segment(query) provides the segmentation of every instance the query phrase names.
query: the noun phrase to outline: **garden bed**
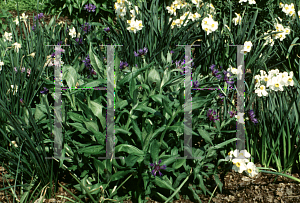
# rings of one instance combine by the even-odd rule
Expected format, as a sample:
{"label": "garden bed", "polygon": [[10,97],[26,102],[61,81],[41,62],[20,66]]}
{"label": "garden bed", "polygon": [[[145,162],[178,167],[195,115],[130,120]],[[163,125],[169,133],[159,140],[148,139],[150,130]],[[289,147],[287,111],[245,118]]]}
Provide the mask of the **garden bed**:
{"label": "garden bed", "polygon": [[[202,189],[194,186],[199,184],[190,184],[195,183],[195,178],[193,182],[193,176],[190,176],[190,180],[179,186],[178,184],[173,181],[175,177],[178,177],[178,174],[172,173],[167,174],[168,173],[162,170],[163,174],[167,174],[167,178],[165,178],[164,182],[165,185],[161,184],[161,185],[157,184],[157,178],[154,178],[151,176],[148,180],[144,179],[144,176],[143,176],[144,181],[147,181],[151,183],[151,187],[148,187],[152,189],[155,189],[154,191],[151,191],[151,194],[156,194],[160,191],[161,188],[166,189],[166,185],[174,191],[174,189],[181,188],[178,194],[180,194],[180,200],[175,200],[173,202],[198,202],[192,198],[193,195],[191,191],[189,191],[188,187],[191,189],[191,186],[193,190],[195,190],[202,202],[299,202],[300,199],[300,185],[299,182],[297,182],[289,178],[278,175],[259,172],[258,175],[253,178],[237,172],[233,169],[231,171],[224,171],[223,168],[217,163],[220,158],[224,158],[221,156],[221,153],[219,151],[212,151],[217,154],[213,161],[210,160],[211,165],[214,165],[214,167],[218,168],[219,170],[215,177],[217,178],[218,176],[221,182],[223,184],[222,191],[219,190],[218,186],[216,184],[216,182],[213,176],[210,176],[210,178],[207,178],[204,176],[200,176],[206,179],[206,182],[204,183],[208,190],[213,193],[213,196],[209,195],[200,194]],[[252,149],[252,156],[260,156],[256,155],[260,153],[256,153],[257,151],[264,150],[263,147],[260,146],[264,145],[265,147],[267,142],[272,143],[273,142],[273,147],[276,148],[276,146],[274,147],[274,140],[275,140],[274,136],[276,133],[280,134],[278,136],[282,136],[284,144],[278,144],[278,146],[281,146],[284,149],[284,154],[281,154],[278,156],[281,160],[283,157],[284,161],[286,157],[289,157],[291,159],[290,154],[285,153],[288,151],[288,153],[293,153],[294,147],[297,148],[297,145],[294,145],[295,143],[291,144],[289,141],[291,141],[290,137],[295,137],[299,135],[296,133],[298,129],[296,125],[299,125],[297,120],[297,123],[293,122],[294,125],[287,126],[286,130],[284,128],[281,128],[281,130],[284,129],[284,132],[277,133],[279,124],[284,123],[283,125],[288,123],[282,117],[286,117],[285,113],[288,111],[285,109],[284,104],[286,100],[280,100],[283,101],[280,105],[278,104],[278,106],[281,111],[281,114],[279,112],[276,118],[280,116],[277,123],[277,120],[271,120],[274,117],[274,115],[267,119],[270,119],[268,122],[270,122],[271,125],[265,125],[264,133],[262,134],[261,131],[259,135],[262,137],[258,137],[258,132],[260,129],[258,128],[259,125],[254,125],[253,118],[251,118],[252,123],[249,121],[246,121],[251,124],[250,129],[248,132],[248,136],[250,136],[247,139],[249,141],[247,144],[249,144],[252,141],[255,142],[255,145],[258,146],[257,148],[253,150],[253,146],[248,146],[249,148]],[[155,159],[162,156],[163,161],[169,160],[170,163],[172,160],[171,157],[164,156],[163,152],[166,148],[162,148],[161,142],[160,145],[158,145],[158,140],[152,141],[151,145],[149,145],[150,152],[147,151],[146,153],[146,148],[144,148],[145,145],[143,142],[147,139],[141,139],[142,146],[138,146],[139,144],[138,142],[134,142],[134,144],[131,143],[134,136],[139,136],[141,137],[146,135],[137,135],[142,133],[139,133],[139,130],[143,131],[143,134],[145,132],[145,128],[143,128],[145,125],[146,127],[152,128],[152,125],[151,119],[153,118],[153,115],[149,114],[142,117],[140,114],[140,112],[135,114],[134,117],[137,117],[135,119],[139,122],[134,121],[134,119],[131,120],[131,117],[121,117],[123,108],[123,111],[125,108],[122,107],[120,110],[117,108],[117,110],[114,111],[117,113],[115,114],[119,124],[124,123],[124,126],[130,127],[129,130],[124,128],[123,131],[127,133],[123,133],[124,134],[128,133],[126,132],[127,130],[130,131],[130,128],[133,126],[134,132],[131,136],[131,138],[127,138],[127,141],[124,135],[124,141],[122,136],[122,139],[118,139],[118,146],[120,146],[120,143],[127,146],[132,147],[133,145],[136,146],[136,148],[142,148],[142,150],[138,149],[141,151],[143,150],[144,154],[141,155],[142,153],[137,153],[139,155],[133,154],[136,153],[133,150],[131,160],[133,156],[139,157],[144,159],[145,162],[149,163],[149,161],[155,161]],[[209,149],[214,148],[212,147],[212,143],[219,144],[220,141],[226,141],[227,139],[223,138],[228,135],[228,141],[230,136],[234,136],[229,133],[228,134],[224,133],[223,137],[220,136],[221,135],[220,129],[218,129],[218,132],[215,129],[217,129],[217,126],[215,125],[214,120],[211,120],[212,116],[208,116],[209,113],[206,114],[204,111],[202,117],[199,116],[198,119],[200,119],[200,122],[198,122],[205,125],[196,125],[198,130],[203,127],[203,126],[208,127],[206,128],[207,131],[203,130],[201,132],[199,132],[199,136],[193,136],[193,145],[195,145],[195,148],[203,147],[204,149],[203,153],[208,153],[209,150],[207,148],[204,148],[204,145],[209,146]],[[70,139],[65,141],[69,147],[67,156],[72,157],[73,160],[78,160],[80,156],[82,158],[83,157],[84,160],[88,160],[93,152],[95,156],[95,151],[90,150],[90,151],[85,151],[84,148],[95,147],[94,149],[98,150],[100,147],[99,146],[102,145],[101,141],[103,141],[99,138],[100,135],[96,133],[93,136],[91,136],[94,139],[93,141],[95,146],[84,146],[85,143],[82,141],[82,145],[80,147],[82,148],[77,147],[78,146],[71,142]],[[131,98],[134,97],[132,95],[135,95],[135,93],[140,95],[140,94],[146,94],[144,95],[146,99],[152,97],[152,100],[149,100],[150,105],[147,106],[152,106],[147,108],[149,109],[153,108],[155,111],[165,115],[169,114],[170,115],[175,115],[175,112],[177,114],[177,111],[174,104],[174,108],[170,105],[170,108],[173,108],[175,110],[172,112],[164,112],[164,109],[167,109],[168,106],[165,103],[162,111],[157,102],[160,100],[157,97],[155,101],[152,96],[154,95],[147,95],[147,92],[141,88],[142,90],[139,89],[141,92],[137,92],[134,90],[136,84],[133,78],[131,82],[129,82],[130,85],[128,87],[121,87],[124,88],[125,95],[128,93],[129,90]],[[67,188],[69,190],[76,196],[82,195],[82,191],[81,192],[75,189],[74,185],[78,184],[78,182],[75,181],[75,179],[65,170],[58,175],[58,182]],[[129,189],[131,192],[134,192],[132,190],[130,181],[138,181],[142,180],[142,178],[139,175],[137,179],[136,177],[129,177],[130,174],[122,174],[121,176],[120,173],[118,179],[115,180],[120,181],[126,177],[128,177],[129,182],[120,187],[118,191],[118,196],[120,198],[123,196],[124,197],[125,195],[129,196]],[[52,192],[51,197],[53,198],[45,200],[44,202],[65,202],[68,201],[60,197],[57,197],[58,195],[65,196],[75,201],[75,198],[70,194],[64,188],[53,182],[54,185],[57,185],[58,189],[55,193]],[[96,55],[93,53],[94,52],[92,46],[90,46],[89,50],[86,53],[83,53],[86,58],[88,53],[90,56],[87,57],[92,57],[88,59],[87,58],[84,61],[85,64],[83,64],[83,61],[80,60],[79,62],[81,66],[84,68],[84,66],[92,66],[93,68],[98,67],[100,65],[98,64],[98,59],[97,59],[97,65],[95,60]],[[97,168],[98,167],[98,178],[97,181],[104,185],[105,181],[102,181],[106,179],[106,183],[109,178],[106,177],[107,174],[107,168],[109,167],[106,165],[99,171],[99,165],[101,167],[102,165],[99,164],[97,165],[94,163],[94,167]],[[2,167],[0,167],[0,182],[4,182],[4,184],[0,186],[0,188],[8,187],[15,184],[13,179],[9,179],[9,185],[8,182],[5,181],[4,174],[7,174],[9,172],[5,171]],[[188,164],[184,165],[180,163],[174,163],[173,166],[171,164],[168,165],[169,169],[173,167],[176,168],[176,170],[181,171],[181,175],[186,175],[184,171],[189,171],[186,169],[186,166]],[[128,168],[131,169],[131,167],[135,170],[136,175],[138,172],[141,175],[143,170],[143,175],[146,174],[145,169],[143,168],[144,166],[139,166],[142,167],[137,169],[135,167],[137,165],[136,162],[133,162],[132,166],[129,164],[126,166],[127,168],[125,170],[123,169],[125,173],[128,171]],[[168,69],[169,67],[164,70],[164,69],[159,69],[158,67],[157,70],[155,68],[153,70],[157,71],[157,74],[164,76],[160,78],[164,78],[162,81],[164,81],[166,85],[166,81],[170,80],[170,77],[167,77]],[[142,48],[138,51],[139,52],[139,56],[137,56],[137,53],[134,54],[135,57],[140,57],[141,54],[144,61],[144,66],[146,66],[145,58],[148,59],[147,56],[145,56],[148,51],[148,49],[146,47],[143,49],[144,45],[142,47],[141,44],[138,45],[141,46],[138,48]],[[13,196],[9,195],[6,197],[4,191],[0,191],[0,203],[2,202],[13,202]],[[26,15],[28,15],[28,20],[30,20],[30,30],[34,22],[32,18],[33,15],[36,16],[38,13],[29,11],[26,12]],[[72,141],[83,135],[79,135],[74,132],[75,127],[69,129],[69,134],[68,135],[69,137],[73,136]],[[182,151],[183,147],[179,148],[178,145],[177,148],[178,150],[173,151],[173,147],[172,146],[168,153],[172,153],[171,156],[177,156],[179,154],[179,151],[181,150],[180,154]],[[68,17],[61,17],[56,20],[56,23],[63,21],[66,22],[68,25],[71,25],[71,20]],[[199,166],[200,172],[204,171],[206,169],[204,167],[208,167],[206,164],[208,164],[205,162],[195,166],[191,166],[193,170],[195,170],[195,167]],[[229,111],[224,114],[225,116],[220,116],[220,120],[225,122],[226,119],[230,121],[233,116],[230,115],[229,119]],[[256,101],[261,98],[255,99],[255,102],[253,101],[251,109],[256,110],[256,113],[264,112],[261,109],[257,109],[257,106],[253,105],[259,103]],[[83,164],[83,166],[86,166],[80,161],[80,164],[77,163],[72,164],[78,164],[79,167],[76,166],[76,173],[79,175],[78,173],[83,171],[81,171],[87,169],[79,165]],[[226,130],[231,130],[232,131],[236,129],[235,123],[232,122],[230,123],[229,121],[226,125],[228,125]],[[52,15],[45,15],[43,20],[45,21],[46,24],[49,24],[52,17]],[[256,157],[255,160],[258,160],[255,164],[257,167],[262,167],[259,161],[262,163],[266,163],[267,161],[262,159],[257,159]],[[170,149],[171,143],[174,146],[178,144],[178,141],[173,140],[173,137],[169,137],[169,139],[172,141],[170,143],[168,142],[168,145]],[[81,178],[87,175],[95,175],[95,173],[91,173],[92,170],[89,171],[88,169],[84,175],[80,175]],[[148,200],[147,203],[149,202],[160,202],[161,201],[155,200],[154,196],[152,196],[153,199],[147,197],[146,200]],[[122,201],[126,203],[137,202],[137,200],[133,200],[133,198],[129,198],[126,200]],[[151,85],[150,85],[149,78],[152,77],[152,74],[149,73],[148,77],[149,86],[156,85],[156,82],[151,81]],[[168,53],[168,58],[169,61],[173,59],[175,63],[175,59],[174,56],[175,54],[171,55],[170,52]],[[217,101],[216,103],[221,101],[214,98],[218,98],[218,96],[216,97],[214,95],[210,97],[211,101]],[[233,97],[233,95],[228,94],[228,102],[231,103],[232,99],[237,99]],[[262,139],[270,135],[273,135],[273,138],[270,139],[272,141],[265,141],[266,140]],[[251,92],[248,92],[249,94],[247,95],[248,101],[249,102],[249,96],[251,98],[252,94],[257,94],[254,92],[253,88]],[[174,132],[169,133],[171,134],[176,135],[180,128],[175,129],[175,125],[171,127],[174,127]],[[265,149],[266,154],[271,158],[274,156],[275,159],[275,153],[270,155],[270,152]],[[288,165],[285,162],[282,162],[280,164],[277,163],[277,167],[283,166],[286,167]],[[17,15],[16,11],[9,11],[12,15],[14,20]],[[86,202],[92,202],[92,199],[89,198],[87,194],[85,200],[81,200]],[[20,188],[16,187],[16,193],[18,197],[20,198]],[[155,38],[156,41],[155,35],[150,35],[153,34],[153,29],[152,32],[149,32],[149,35],[145,35],[149,37],[149,39],[152,37]],[[119,100],[124,99],[126,96],[120,97],[121,94],[121,90],[119,90],[119,96],[117,95]],[[109,187],[105,189],[111,193],[112,185],[108,183]],[[68,119],[66,118],[66,121],[68,124],[66,126],[70,124],[70,121],[72,119],[74,122],[73,117]],[[293,173],[292,176],[296,178],[300,178],[298,173]],[[124,69],[118,72],[118,75],[120,72],[121,78],[125,76],[121,74],[124,74]],[[40,94],[40,98],[46,98],[45,95],[42,94],[49,94],[47,93],[42,93]],[[273,123],[274,124],[275,134],[274,132],[271,132],[271,130],[268,127],[272,128]],[[148,120],[145,120],[151,124],[151,126],[144,122],[144,118],[146,117]],[[130,102],[132,102],[133,99],[128,99],[128,101],[125,100],[122,101],[130,103],[132,105]],[[260,124],[264,122],[266,119],[263,119],[267,117],[260,118],[261,119]],[[253,78],[249,77],[250,80],[246,81],[247,84],[251,83],[251,80]],[[96,122],[94,121],[95,119],[90,118],[88,122]],[[279,148],[274,150],[276,150],[276,157],[278,155],[278,151],[280,152]],[[73,152],[77,150],[73,155],[69,155],[73,153],[69,153],[69,148],[71,152],[73,150]],[[143,184],[142,181],[137,183],[138,187]],[[16,29],[18,33],[20,34],[19,26],[18,25]],[[183,179],[176,180],[176,182],[182,183]],[[202,95],[197,98],[195,95],[195,99],[201,100]],[[248,37],[250,41],[251,31],[249,31]],[[11,189],[7,189],[5,190],[6,194],[7,192],[11,192]],[[124,152],[129,153],[131,155],[128,151],[122,151],[121,149],[118,153]],[[125,35],[127,32],[125,27],[125,33],[123,29],[122,33]],[[176,99],[177,105],[180,101],[180,98]],[[298,114],[294,108],[295,111],[293,115],[298,116]],[[149,158],[150,156],[147,157],[148,159],[146,159],[146,155],[145,154],[151,155],[151,159]],[[226,146],[227,151],[230,148],[226,144],[223,147]],[[141,119],[136,119],[138,117],[143,119],[143,122],[140,123]],[[131,49],[128,51],[128,53],[133,53],[133,51]],[[49,85],[49,90],[45,86],[48,91],[50,90],[49,95],[52,90],[50,90],[50,84]],[[167,131],[164,131],[163,135],[158,135],[163,137]],[[155,123],[159,125],[155,125],[157,127],[163,123]],[[182,135],[181,132],[177,134],[178,137]],[[205,158],[209,159],[209,156],[206,157],[207,154],[204,154]],[[296,168],[296,164],[294,162],[293,169]],[[247,70],[247,72],[252,74],[250,69]],[[35,188],[31,189],[30,196]],[[146,52],[142,54],[140,53],[140,50]],[[141,75],[139,76],[144,77],[144,73],[142,72]],[[291,92],[295,94],[297,93],[297,90]],[[97,117],[103,118],[99,115],[101,113],[97,114]],[[235,142],[232,143],[231,149],[233,145],[235,147]],[[286,148],[286,143],[288,143],[289,148]],[[170,182],[168,182],[170,177],[173,178]],[[7,27],[6,31],[12,31]],[[81,101],[82,98],[80,97],[76,98]],[[222,138],[217,138],[217,134],[219,133],[219,136]],[[95,138],[95,135],[99,136],[97,137],[97,143]],[[39,194],[33,194],[38,198]],[[176,68],[180,68],[181,66],[176,65]],[[101,102],[99,102],[101,99],[99,95],[99,101],[97,101],[100,104]],[[44,134],[48,136],[48,134],[51,134],[47,131],[47,133]],[[143,68],[143,64],[141,63],[141,67],[138,68]],[[3,19],[3,23],[8,23]],[[194,56],[194,50],[193,49],[192,56]],[[132,107],[128,106],[126,108],[130,109]],[[268,163],[272,163],[274,167],[274,161]],[[69,39],[69,35],[73,34],[66,34]],[[172,125],[175,123],[175,120],[172,120],[173,122]],[[143,193],[137,193],[136,195],[143,194]],[[23,32],[23,38],[26,38]],[[48,112],[48,117],[50,117],[50,113]],[[165,121],[170,119],[166,117]],[[87,161],[88,163],[92,163],[92,161]],[[41,175],[42,173],[39,174],[40,177],[44,177]],[[160,73],[156,70],[163,71]],[[83,118],[82,121],[87,123]],[[254,57],[257,57],[255,55],[250,55]],[[292,88],[296,89],[296,85]],[[168,91],[168,87],[166,92],[170,92],[170,90]],[[210,108],[211,106],[208,105],[207,108]],[[222,111],[224,108],[223,106],[221,107]],[[130,126],[130,122],[132,122],[132,126]],[[167,198],[171,195],[167,194]],[[131,48],[133,47],[136,48],[134,44]],[[86,61],[90,61],[92,64],[89,64],[89,62]],[[207,64],[205,64],[205,67],[208,67]],[[193,75],[193,77],[197,76],[196,74]],[[181,87],[179,88],[181,92],[182,89]],[[85,103],[88,100],[84,99]],[[134,109],[132,109],[130,112],[133,112]],[[194,173],[194,178],[197,176]],[[99,175],[104,177],[99,178]],[[173,188],[172,184],[176,185]],[[105,30],[106,34],[109,32]],[[253,44],[255,40],[252,39]],[[217,81],[215,77],[215,80],[212,82]],[[261,115],[256,114],[257,116],[261,116]],[[131,68],[127,67],[127,70]],[[180,76],[179,73],[175,73]],[[92,110],[92,113],[96,112]],[[293,132],[292,129],[296,129]],[[54,137],[51,135],[51,139]],[[200,165],[204,168],[200,168]],[[48,179],[44,183],[47,183]],[[117,183],[119,185],[121,184],[119,182]],[[294,161],[297,160],[295,157]],[[250,30],[254,27],[252,26]],[[293,41],[294,44],[296,40]],[[253,117],[248,115],[248,117]],[[40,122],[39,125],[42,126]],[[98,148],[96,148],[96,143]],[[23,145],[28,147],[28,145]],[[99,185],[97,186],[99,190]],[[139,192],[144,192],[144,191],[139,191]],[[119,31],[116,32],[119,34]],[[150,46],[147,47],[150,49]],[[147,52],[144,50],[147,49]],[[72,54],[74,53],[71,50]],[[224,84],[226,83],[223,80]],[[176,100],[172,97],[173,100]],[[267,113],[264,114],[270,113],[266,111]],[[97,125],[97,122],[94,124]],[[52,171],[55,167],[52,168]],[[246,173],[248,170],[245,170]],[[18,174],[18,177],[21,176]],[[209,37],[213,34],[209,35]],[[123,44],[121,40],[121,44]],[[256,52],[252,50],[252,52]],[[248,55],[245,56],[249,56],[250,53]],[[168,62],[169,64],[172,62]],[[75,75],[76,71],[73,75]],[[130,83],[134,81],[134,83]],[[125,86],[123,82],[123,86]],[[178,88],[176,84],[176,88]],[[38,92],[42,92],[37,90]],[[20,99],[20,103],[22,103]],[[89,102],[92,101],[90,99]],[[230,110],[228,108],[225,109]],[[294,120],[289,118],[290,120]],[[128,119],[128,123],[126,124]],[[141,125],[141,129],[139,129]],[[225,128],[223,127],[223,131]],[[223,155],[225,151],[223,151]],[[112,169],[110,173],[112,173]],[[281,99],[284,98],[283,96]],[[211,128],[212,125],[214,126]],[[75,148],[76,145],[77,149]],[[159,146],[158,148],[155,147]],[[118,171],[121,172],[122,170]],[[30,175],[29,178],[32,176]],[[122,183],[126,182],[127,180]],[[97,195],[100,194],[99,192]],[[117,23],[114,21],[114,23]],[[143,25],[146,26],[146,24]],[[160,30],[155,28],[157,30]],[[112,34],[112,32],[109,33]],[[212,71],[215,72],[215,70]],[[210,74],[210,77],[212,74]],[[228,82],[228,80],[225,81]],[[298,104],[295,102],[295,104]],[[198,111],[198,109],[195,110]],[[153,114],[153,111],[151,112]],[[122,112],[120,115],[120,112]],[[130,116],[132,116],[130,113]],[[77,116],[80,116],[77,114]],[[144,123],[143,125],[141,123]],[[196,128],[194,124],[194,127]],[[159,132],[156,135],[159,134]],[[256,139],[258,137],[259,139]],[[78,143],[81,142],[81,140]],[[271,145],[267,147],[270,147]],[[8,160],[11,160],[8,158]],[[125,166],[125,164],[122,165]],[[176,167],[174,167],[174,164]],[[147,166],[145,168],[148,168]],[[155,170],[157,172],[156,168]],[[295,170],[292,170],[294,172]],[[52,188],[52,191],[54,188]],[[201,60],[206,61],[206,60]],[[207,102],[212,103],[212,102]]]}
{"label": "garden bed", "polygon": [[[260,173],[257,177],[252,179],[242,174],[237,173],[232,170],[225,175],[222,171],[219,176],[223,184],[222,193],[217,188],[210,202],[220,203],[235,202],[259,202],[266,203],[268,202],[281,203],[298,202],[300,197],[300,187],[299,182],[293,181],[293,180],[282,176],[278,176],[271,174],[264,174]],[[76,200],[70,194],[61,187],[60,186],[57,193],[53,194],[53,198],[45,200],[45,203],[57,202],[57,203],[65,201],[61,198],[55,196],[60,195]],[[73,185],[67,180],[72,180],[72,178],[69,174],[65,174],[59,181],[60,184],[67,187],[75,195],[80,193],[70,185]],[[194,201],[187,199],[186,195],[182,196],[179,192],[180,199],[172,202],[175,203],[191,203]],[[210,195],[199,194],[199,197],[203,203],[208,203],[210,199]],[[0,202],[5,202],[7,200],[2,190],[0,193]],[[148,199],[147,203],[158,203],[158,201],[153,200],[150,198],[145,198]],[[133,203],[131,199],[123,200],[123,203]],[[214,179],[209,179],[210,184],[216,186]],[[9,202],[13,202],[12,195],[7,195]],[[0,172],[3,174],[8,173],[0,166]],[[299,178],[299,174],[297,173],[291,175],[294,177]],[[13,180],[10,178],[10,185],[13,185]],[[3,182],[3,179],[0,175],[0,182]],[[90,202],[89,198],[86,198],[86,202]],[[257,162],[257,166],[261,167],[261,165]],[[214,188],[209,191],[213,192]],[[4,187],[0,185],[0,189]],[[5,186],[8,186],[7,182]],[[19,193],[17,189],[17,194]]]}

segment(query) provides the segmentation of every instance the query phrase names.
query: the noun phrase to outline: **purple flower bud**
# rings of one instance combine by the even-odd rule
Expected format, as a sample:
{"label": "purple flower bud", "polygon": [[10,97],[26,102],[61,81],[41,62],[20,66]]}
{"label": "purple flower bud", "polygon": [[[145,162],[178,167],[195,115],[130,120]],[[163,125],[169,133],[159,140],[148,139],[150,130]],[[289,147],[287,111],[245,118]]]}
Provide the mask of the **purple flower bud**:
{"label": "purple flower bud", "polygon": [[45,87],[44,88],[43,86],[44,90],[40,91],[41,94],[46,94],[50,91]]}
{"label": "purple flower bud", "polygon": [[197,80],[193,82],[194,87],[198,88],[199,86],[199,82]]}

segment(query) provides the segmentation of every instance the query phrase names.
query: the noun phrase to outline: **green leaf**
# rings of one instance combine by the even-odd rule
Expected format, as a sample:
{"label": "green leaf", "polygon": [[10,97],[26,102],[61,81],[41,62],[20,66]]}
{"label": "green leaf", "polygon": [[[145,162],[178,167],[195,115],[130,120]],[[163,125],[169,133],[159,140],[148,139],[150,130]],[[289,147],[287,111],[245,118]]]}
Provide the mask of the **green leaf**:
{"label": "green leaf", "polygon": [[77,73],[75,69],[71,66],[70,65],[66,65],[65,67],[64,65],[62,69],[63,73],[63,78],[66,80],[68,87],[73,88],[75,88],[75,85],[77,81]]}
{"label": "green leaf", "polygon": [[[92,45],[90,44],[89,52],[90,62],[94,69],[95,69],[98,76],[99,78],[100,68],[103,69],[103,65],[101,61],[98,58],[93,52],[92,49]],[[106,71],[105,72],[106,74]]]}
{"label": "green leaf", "polygon": [[170,73],[167,68],[166,70],[165,68],[164,74],[160,87],[160,94],[162,92],[162,88],[164,84],[170,80]]}
{"label": "green leaf", "polygon": [[119,171],[112,175],[110,179],[112,181],[120,180],[124,178],[125,178],[126,175],[135,171],[136,170],[127,170],[125,171]]}
{"label": "green leaf", "polygon": [[72,5],[69,5],[68,8],[70,15],[72,14],[73,9]]}
{"label": "green leaf", "polygon": [[214,146],[214,148],[218,149],[221,148],[226,145],[237,140],[242,140],[239,138],[233,138],[231,139],[230,139],[219,144]]}
{"label": "green leaf", "polygon": [[161,80],[160,76],[157,70],[155,69],[151,69],[148,75],[148,82],[151,87],[153,82],[157,83],[156,84],[156,87],[159,87]]}
{"label": "green leaf", "polygon": [[144,112],[148,112],[152,114],[155,114],[163,118],[163,117],[160,112],[157,111],[152,108],[148,107],[144,106],[146,105],[140,104],[135,108],[135,110]]}
{"label": "green leaf", "polygon": [[115,106],[116,109],[120,108],[120,110],[124,108],[124,107],[128,105],[128,101],[126,100],[120,100],[122,101],[118,101]]}
{"label": "green leaf", "polygon": [[173,165],[173,168],[176,169],[180,168],[185,162],[186,164],[186,159],[176,159],[176,161]]}
{"label": "green leaf", "polygon": [[162,105],[162,100],[164,97],[165,96],[160,94],[156,94],[149,97],[154,100],[154,101],[160,103],[158,104]]}
{"label": "green leaf", "polygon": [[81,134],[84,134],[88,132],[88,129],[87,131],[83,124],[79,123],[70,123],[68,124],[76,128],[76,131],[77,129],[80,133],[81,131]]}
{"label": "green leaf", "polygon": [[139,156],[143,156],[145,155],[143,151],[139,149],[138,148],[131,145],[125,144],[122,144],[118,145],[116,148],[115,146],[115,150],[116,154],[118,152],[128,152],[126,153],[131,154]]}
{"label": "green leaf", "polygon": [[133,77],[129,83],[129,90],[130,96],[133,100],[134,98],[133,93],[135,89],[136,85],[136,82],[134,78]]}
{"label": "green leaf", "polygon": [[155,139],[151,144],[150,151],[151,157],[153,161],[157,161],[158,156],[159,154],[160,146],[159,142]]}
{"label": "green leaf", "polygon": [[139,128],[135,120],[132,120],[133,128],[133,129],[137,136],[140,142],[143,143],[142,133]]}
{"label": "green leaf", "polygon": [[207,142],[208,142],[213,145],[212,141],[209,134],[206,130],[199,128],[197,129],[201,137]]}
{"label": "green leaf", "polygon": [[177,76],[177,77],[169,81],[162,86],[162,89],[164,87],[168,87],[176,85],[180,83],[184,83],[183,82],[185,78],[182,76]]}
{"label": "green leaf", "polygon": [[174,191],[176,190],[169,184],[164,180],[159,179],[161,178],[155,177],[154,182],[156,185],[162,188]]}
{"label": "green leaf", "polygon": [[96,122],[92,121],[83,121],[86,126],[86,127],[88,130],[93,132],[94,129],[95,133],[99,132],[99,128]]}
{"label": "green leaf", "polygon": [[83,148],[78,149],[78,153],[82,153],[86,154],[97,155],[103,153],[103,150],[105,153],[104,146],[102,145],[94,145],[96,146],[91,146]]}
{"label": "green leaf", "polygon": [[[161,163],[161,165],[166,165],[167,166],[171,164],[177,160],[176,157],[169,155],[163,155],[163,154],[159,156],[159,159],[163,159]],[[168,157],[166,160],[165,157]]]}
{"label": "green leaf", "polygon": [[115,134],[120,133],[126,134],[130,136],[132,133],[126,130],[119,127],[116,127],[115,130]]}
{"label": "green leaf", "polygon": [[[179,187],[175,190],[177,191],[174,191],[174,192],[169,198],[165,200],[165,202],[169,202],[181,189],[187,181],[189,179],[190,175],[191,174],[189,174]],[[184,173],[180,174],[181,175]]]}
{"label": "green leaf", "polygon": [[76,98],[77,103],[81,109],[84,113],[86,116],[87,114],[87,118],[90,119],[90,118],[95,119],[94,115],[90,108],[83,102],[77,97]]}
{"label": "green leaf", "polygon": [[146,150],[148,147],[150,141],[156,137],[156,135],[157,135],[165,130],[166,126],[163,126],[158,129],[152,134],[148,134],[144,141],[144,145],[143,150]]}
{"label": "green leaf", "polygon": [[145,67],[138,70],[138,71],[126,74],[126,75],[119,83],[118,81],[118,86],[121,86],[125,83],[130,81],[132,77],[134,78],[138,76],[139,74],[145,70],[149,69],[149,67],[153,65],[154,62],[152,62],[146,66]]}
{"label": "green leaf", "polygon": [[89,104],[90,108],[96,117],[98,117],[102,126],[102,129],[105,129],[106,123],[106,119],[103,115],[102,110],[104,109],[106,111],[104,107],[100,104],[96,102],[92,101],[90,101]]}
{"label": "green leaf", "polygon": [[166,64],[166,62],[167,62],[165,57],[164,56],[162,51],[161,54],[161,59],[164,64]]}
{"label": "green leaf", "polygon": [[133,167],[139,158],[139,156],[134,155],[130,154],[125,158],[125,162],[128,167]]}
{"label": "green leaf", "polygon": [[83,88],[85,88],[92,87],[90,88],[99,87],[101,85],[107,85],[107,80],[105,79],[99,79],[95,80],[91,81],[93,82],[89,82],[80,86]]}
{"label": "green leaf", "polygon": [[219,187],[221,194],[222,192],[222,190],[223,184],[220,180],[217,174],[214,174],[215,180]]}

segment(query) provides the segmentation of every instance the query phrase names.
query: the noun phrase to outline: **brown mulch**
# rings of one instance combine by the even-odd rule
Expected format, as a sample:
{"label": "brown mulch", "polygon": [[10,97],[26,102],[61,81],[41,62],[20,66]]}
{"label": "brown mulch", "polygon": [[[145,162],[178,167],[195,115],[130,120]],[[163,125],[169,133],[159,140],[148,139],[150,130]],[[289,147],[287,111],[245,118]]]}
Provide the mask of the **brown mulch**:
{"label": "brown mulch", "polygon": [[[256,177],[252,179],[242,174],[236,173],[233,170],[224,175],[222,171],[219,176],[220,179],[223,184],[222,193],[217,188],[210,202],[220,203],[235,202],[260,202],[264,203],[271,202],[278,203],[299,202],[300,196],[300,183],[282,176],[275,177],[277,176],[272,174],[261,173]],[[58,192],[54,193],[52,198],[44,200],[45,203],[56,202],[66,202],[60,197],[56,197],[58,194],[76,200],[72,196],[61,187],[59,186]],[[70,179],[65,176],[59,181],[63,186],[67,185],[68,190],[77,195],[81,194],[68,184]],[[195,201],[190,201],[188,196],[179,194],[180,198],[179,200],[174,200],[173,203],[190,203]],[[210,195],[198,194],[199,197],[203,203],[208,203],[210,199]],[[4,191],[0,191],[0,202],[7,202],[7,200]],[[8,173],[4,169],[0,167],[0,180],[1,184],[3,181],[3,174]],[[149,198],[146,197],[147,203],[157,203],[160,201]],[[215,181],[211,178],[207,179],[209,184],[216,186]],[[7,195],[9,202],[13,202],[13,199],[11,195]],[[126,200],[122,202],[126,203],[133,203],[132,199]],[[299,174],[296,173],[291,175],[294,177],[299,178]],[[10,185],[14,184],[13,180],[9,179]],[[91,202],[89,198],[86,198],[84,202]],[[16,193],[19,198],[19,192],[17,189]],[[257,162],[256,165],[262,167]],[[0,184],[0,189],[4,187]],[[197,186],[196,190],[201,190]],[[5,180],[5,186],[8,186]],[[223,174],[225,178],[221,178]],[[211,192],[213,192],[212,188]]]}

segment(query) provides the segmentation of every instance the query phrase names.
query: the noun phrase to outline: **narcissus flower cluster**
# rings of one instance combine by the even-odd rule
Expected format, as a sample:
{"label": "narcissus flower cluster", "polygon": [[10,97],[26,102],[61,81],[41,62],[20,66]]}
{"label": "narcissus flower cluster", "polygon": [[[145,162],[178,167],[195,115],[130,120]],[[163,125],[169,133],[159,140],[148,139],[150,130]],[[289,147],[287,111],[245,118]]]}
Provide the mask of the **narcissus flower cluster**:
{"label": "narcissus flower cluster", "polygon": [[128,24],[127,30],[130,32],[135,33],[140,30],[144,27],[142,21],[143,20],[137,20],[136,18],[139,13],[139,11],[138,6],[136,6],[132,7],[132,5],[130,1],[126,0],[117,0],[117,1],[114,6],[117,17],[123,20],[125,20],[125,17],[127,13],[127,7],[129,8],[131,19],[126,21]]}
{"label": "narcissus flower cluster", "polygon": [[218,28],[218,22],[213,20],[213,19],[212,15],[208,14],[210,16],[205,18],[202,21],[202,28],[206,33],[208,35],[213,32],[217,30]]}
{"label": "narcissus flower cluster", "polygon": [[293,76],[293,72],[288,73],[286,72],[280,73],[278,69],[274,69],[276,70],[270,70],[267,75],[264,70],[260,70],[260,75],[257,75],[253,78],[255,78],[255,89],[256,87],[255,93],[257,93],[259,97],[264,96],[268,96],[268,93],[266,88],[268,88],[273,91],[284,91],[283,87],[294,86]]}
{"label": "narcissus flower cluster", "polygon": [[236,172],[242,173],[245,172],[248,176],[253,177],[254,177],[258,174],[258,170],[253,162],[249,162],[249,160],[247,160],[251,157],[250,153],[247,152],[247,150],[242,150],[240,151],[236,149],[237,150],[231,151],[229,152],[227,157],[224,159],[227,161],[231,161],[233,164],[232,169]]}

